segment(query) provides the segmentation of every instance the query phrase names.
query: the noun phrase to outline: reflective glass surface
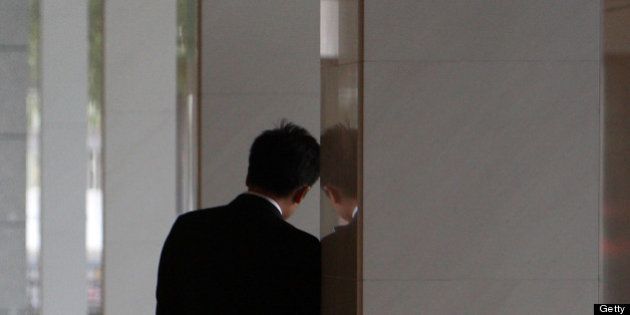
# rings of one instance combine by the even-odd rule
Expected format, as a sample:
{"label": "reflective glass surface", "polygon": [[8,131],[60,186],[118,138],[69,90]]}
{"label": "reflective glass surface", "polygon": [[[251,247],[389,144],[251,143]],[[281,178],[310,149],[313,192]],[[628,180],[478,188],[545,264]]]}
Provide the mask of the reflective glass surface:
{"label": "reflective glass surface", "polygon": [[178,197],[177,212],[183,212],[198,209],[197,194],[198,181],[197,177],[198,171],[197,159],[198,141],[198,33],[198,0],[177,0],[177,139],[178,165],[177,170],[178,174],[177,199]]}
{"label": "reflective glass surface", "polygon": [[630,154],[630,96],[630,0],[606,0],[604,11],[603,80],[604,106],[603,111],[604,115],[603,200],[601,220],[601,260],[602,284],[600,290],[601,303],[624,303],[630,299],[630,166],[628,162]]}
{"label": "reflective glass surface", "polygon": [[89,44],[88,91],[89,98],[88,105],[87,145],[88,153],[88,177],[86,197],[86,238],[87,280],[88,315],[99,315],[103,313],[102,289],[103,285],[103,208],[102,131],[103,89],[103,0],[90,0],[89,4],[88,27]]}
{"label": "reflective glass surface", "polygon": [[322,314],[356,314],[359,306],[360,290],[358,276],[360,261],[360,239],[361,215],[359,178],[360,174],[360,77],[361,66],[360,62],[359,1],[329,0],[321,0],[320,32],[321,40],[321,85],[322,91],[321,118],[321,176],[320,183],[322,191],[320,225],[322,252]]}

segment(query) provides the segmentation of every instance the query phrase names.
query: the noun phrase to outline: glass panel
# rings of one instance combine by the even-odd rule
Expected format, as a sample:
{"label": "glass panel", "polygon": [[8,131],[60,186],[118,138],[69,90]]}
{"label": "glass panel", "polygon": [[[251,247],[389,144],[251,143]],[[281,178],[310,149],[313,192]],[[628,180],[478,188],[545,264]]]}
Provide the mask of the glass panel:
{"label": "glass panel", "polygon": [[26,104],[27,112],[27,139],[26,162],[27,179],[26,192],[26,237],[27,259],[27,293],[29,314],[41,314],[41,301],[40,294],[41,290],[40,269],[41,236],[40,217],[40,193],[41,189],[40,170],[40,144],[41,106],[39,89],[40,67],[40,0],[30,0],[30,24],[28,61],[29,71],[29,85]]}
{"label": "glass panel", "polygon": [[322,101],[321,108],[321,175],[320,184],[325,198],[321,198],[321,218],[320,229],[322,249],[322,314],[357,314],[360,303],[360,288],[358,279],[360,262],[359,258],[361,221],[360,192],[359,180],[360,176],[360,78],[361,74],[360,51],[360,1],[330,0],[321,0],[320,44]]}
{"label": "glass panel", "polygon": [[197,202],[198,172],[197,160],[198,156],[198,78],[198,0],[178,0],[177,5],[177,127],[178,177],[177,196],[178,200],[177,211],[181,212],[193,210],[199,207]]}
{"label": "glass panel", "polygon": [[606,0],[604,14],[604,78],[604,160],[602,230],[602,278],[601,303],[624,303],[630,299],[630,166],[628,162],[630,155],[630,83],[630,0]]}
{"label": "glass panel", "polygon": [[89,98],[88,107],[87,145],[88,151],[88,182],[86,198],[86,235],[88,296],[88,311],[90,315],[102,315],[102,281],[103,225],[102,159],[102,117],[103,95],[103,0],[89,0],[89,59],[88,78],[89,82],[88,89]]}

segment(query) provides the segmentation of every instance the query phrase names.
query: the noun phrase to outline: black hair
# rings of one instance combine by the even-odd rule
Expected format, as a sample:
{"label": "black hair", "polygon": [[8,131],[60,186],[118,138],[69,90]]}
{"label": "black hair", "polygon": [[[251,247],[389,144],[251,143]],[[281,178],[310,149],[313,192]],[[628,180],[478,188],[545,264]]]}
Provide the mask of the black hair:
{"label": "black hair", "polygon": [[265,131],[254,140],[250,150],[247,180],[247,185],[256,187],[281,197],[287,196],[296,189],[305,186],[312,186],[317,180],[319,176],[319,145],[314,137],[304,128],[282,119],[279,127]]}
{"label": "black hair", "polygon": [[345,124],[337,124],[325,130],[321,137],[321,186],[330,185],[337,187],[345,197],[357,198],[357,178],[358,171],[357,167],[358,147],[358,132],[356,128],[352,128]]}

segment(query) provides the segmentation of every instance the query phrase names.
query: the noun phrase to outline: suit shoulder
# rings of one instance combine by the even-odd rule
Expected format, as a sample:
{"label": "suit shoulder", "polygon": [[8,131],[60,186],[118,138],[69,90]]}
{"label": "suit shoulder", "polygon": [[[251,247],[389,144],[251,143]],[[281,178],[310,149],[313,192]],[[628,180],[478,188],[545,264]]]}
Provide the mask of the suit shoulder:
{"label": "suit shoulder", "polygon": [[299,240],[303,245],[308,246],[312,248],[318,247],[320,246],[320,242],[318,238],[308,233],[297,228],[292,226],[293,233],[295,234],[295,238]]}
{"label": "suit shoulder", "polygon": [[207,208],[195,210],[179,215],[175,223],[177,225],[193,225],[217,218],[226,213],[226,206],[218,206],[220,207]]}

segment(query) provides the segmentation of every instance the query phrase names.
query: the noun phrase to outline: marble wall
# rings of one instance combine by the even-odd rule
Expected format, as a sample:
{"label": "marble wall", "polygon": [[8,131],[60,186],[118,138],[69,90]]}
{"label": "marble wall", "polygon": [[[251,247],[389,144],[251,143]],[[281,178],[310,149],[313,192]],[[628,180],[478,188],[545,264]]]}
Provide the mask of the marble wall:
{"label": "marble wall", "polygon": [[598,296],[598,226],[600,175],[600,133],[599,80],[600,2],[587,0],[451,1],[407,0],[393,4],[387,1],[365,1],[364,170],[364,314],[524,314],[557,313],[590,314]]}
{"label": "marble wall", "polygon": [[[275,127],[283,117],[304,127],[315,136],[319,134],[320,91],[319,42],[319,1],[271,0],[264,1],[246,0],[203,0],[201,4],[201,62],[200,161],[200,202],[202,207],[210,207],[227,203],[240,193],[246,190],[245,181],[249,149],[255,137],[263,131]],[[319,237],[319,189],[313,189],[289,221],[297,227]]]}
{"label": "marble wall", "polygon": [[104,58],[105,80],[104,129],[104,308],[107,314],[155,314],[155,289],[160,251],[176,215],[176,2],[168,0],[145,0],[141,1],[107,0],[105,4],[105,49]]}
{"label": "marble wall", "polygon": [[25,209],[26,191],[26,133],[27,129],[26,110],[26,99],[28,84],[28,40],[30,15],[28,1],[16,0],[2,0],[0,4],[0,192],[0,273],[2,279],[0,283],[0,314],[22,311],[27,308],[26,289]]}

